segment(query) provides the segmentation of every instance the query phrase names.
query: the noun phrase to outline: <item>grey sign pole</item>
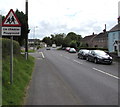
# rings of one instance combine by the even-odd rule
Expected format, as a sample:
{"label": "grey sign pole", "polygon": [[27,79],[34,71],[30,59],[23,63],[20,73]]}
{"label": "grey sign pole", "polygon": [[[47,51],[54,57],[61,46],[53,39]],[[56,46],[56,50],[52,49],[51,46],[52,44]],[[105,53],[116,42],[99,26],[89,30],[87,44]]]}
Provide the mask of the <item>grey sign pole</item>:
{"label": "grey sign pole", "polygon": [[13,82],[13,36],[11,36],[11,47],[10,60],[10,83],[12,86]]}

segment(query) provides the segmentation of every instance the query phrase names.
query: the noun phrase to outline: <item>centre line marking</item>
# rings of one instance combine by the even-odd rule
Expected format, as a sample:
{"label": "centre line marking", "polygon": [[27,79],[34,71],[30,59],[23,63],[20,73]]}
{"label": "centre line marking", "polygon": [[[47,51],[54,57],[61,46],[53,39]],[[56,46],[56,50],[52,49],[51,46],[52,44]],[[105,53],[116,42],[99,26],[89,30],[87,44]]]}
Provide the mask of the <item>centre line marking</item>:
{"label": "centre line marking", "polygon": [[76,60],[72,60],[75,62],[79,64],[84,64]]}
{"label": "centre line marking", "polygon": [[95,70],[102,73],[112,77],[118,79],[120,78],[109,73],[107,73],[104,71],[100,70],[96,68],[92,68]]}

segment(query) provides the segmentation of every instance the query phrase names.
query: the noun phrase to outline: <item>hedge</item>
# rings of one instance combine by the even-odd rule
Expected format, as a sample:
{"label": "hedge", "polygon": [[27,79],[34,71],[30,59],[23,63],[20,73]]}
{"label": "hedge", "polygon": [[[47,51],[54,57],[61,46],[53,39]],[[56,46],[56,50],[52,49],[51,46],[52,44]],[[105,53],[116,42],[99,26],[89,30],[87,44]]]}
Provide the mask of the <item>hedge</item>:
{"label": "hedge", "polygon": [[79,47],[79,50],[82,49],[95,50],[99,50],[108,51],[108,49],[106,48],[92,47]]}
{"label": "hedge", "polygon": [[[2,57],[4,57],[10,55],[11,49],[11,40],[10,39],[2,38],[1,40],[0,38],[0,42],[2,42]],[[20,53],[20,46],[18,42],[13,40],[13,54],[15,55],[19,55]]]}

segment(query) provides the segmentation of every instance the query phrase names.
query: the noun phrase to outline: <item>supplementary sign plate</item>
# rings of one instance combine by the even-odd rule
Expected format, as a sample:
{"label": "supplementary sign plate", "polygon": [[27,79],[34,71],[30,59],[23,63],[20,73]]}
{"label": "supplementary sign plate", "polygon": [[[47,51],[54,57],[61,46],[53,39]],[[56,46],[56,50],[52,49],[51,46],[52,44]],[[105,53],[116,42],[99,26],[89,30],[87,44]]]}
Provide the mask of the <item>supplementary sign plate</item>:
{"label": "supplementary sign plate", "polygon": [[2,27],[2,35],[5,36],[20,36],[21,34],[21,27]]}

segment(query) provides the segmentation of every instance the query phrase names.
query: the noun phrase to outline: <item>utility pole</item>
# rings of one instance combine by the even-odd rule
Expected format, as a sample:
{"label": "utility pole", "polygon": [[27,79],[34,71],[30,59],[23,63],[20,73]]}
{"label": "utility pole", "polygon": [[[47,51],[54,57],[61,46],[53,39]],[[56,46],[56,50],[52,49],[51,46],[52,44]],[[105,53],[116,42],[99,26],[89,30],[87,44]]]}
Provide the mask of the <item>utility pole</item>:
{"label": "utility pole", "polygon": [[[26,35],[25,42],[25,57],[27,61],[28,58],[28,36],[29,30],[27,29],[28,30]],[[28,29],[28,0],[26,0],[25,7],[26,12],[25,10],[26,17],[27,27]]]}

